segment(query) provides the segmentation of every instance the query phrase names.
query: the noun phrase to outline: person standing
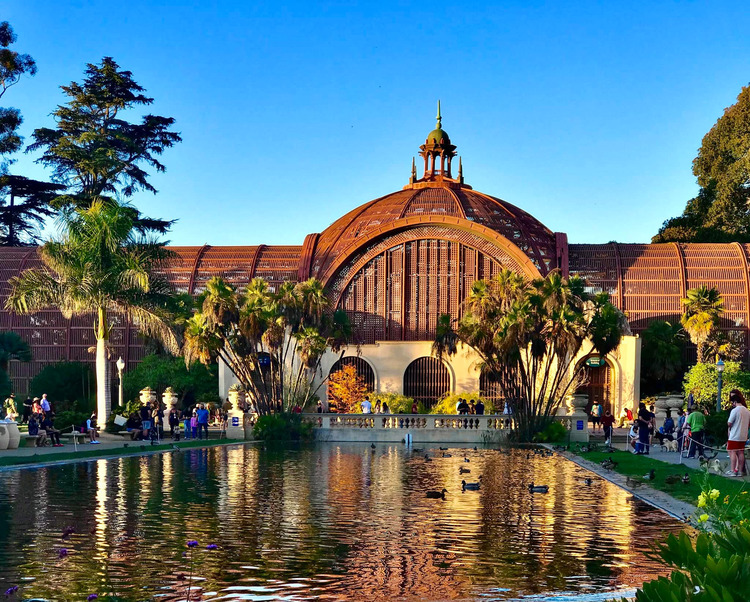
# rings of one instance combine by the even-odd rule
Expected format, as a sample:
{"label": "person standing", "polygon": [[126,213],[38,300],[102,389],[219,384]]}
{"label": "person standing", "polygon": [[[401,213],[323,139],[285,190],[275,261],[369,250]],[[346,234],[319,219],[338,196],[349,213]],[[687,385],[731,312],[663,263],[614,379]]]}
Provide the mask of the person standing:
{"label": "person standing", "polygon": [[650,427],[654,416],[646,407],[645,403],[641,402],[639,405],[638,420],[638,430],[639,446],[636,453],[640,455],[649,455],[650,451]]}
{"label": "person standing", "polygon": [[172,407],[169,413],[168,420],[170,428],[170,435],[173,439],[175,436],[175,428],[179,431],[179,427],[180,417],[178,411],[176,407]]}
{"label": "person standing", "polygon": [[590,415],[593,426],[593,432],[596,432],[597,428],[601,421],[601,412],[602,408],[598,401],[594,399],[594,402],[592,406]]}
{"label": "person standing", "polygon": [[361,407],[363,415],[364,414],[368,414],[372,413],[372,405],[367,396],[361,403]]}
{"label": "person standing", "polygon": [[202,438],[201,434],[205,432],[205,439],[208,440],[208,433],[209,411],[205,408],[204,404],[200,404],[199,408],[197,411],[198,439]]}
{"label": "person standing", "polygon": [[734,389],[730,392],[729,399],[733,409],[731,410],[728,421],[728,439],[727,448],[731,461],[731,469],[725,473],[729,476],[746,476],[747,472],[744,456],[744,450],[747,444],[748,430],[750,427],[750,410],[748,410],[744,397],[739,390]]}
{"label": "person standing", "polygon": [[681,407],[678,411],[678,418],[676,426],[676,434],[678,446],[677,451],[681,452],[683,448],[683,443],[685,434],[686,426],[686,416],[684,411]]}
{"label": "person standing", "polygon": [[382,414],[389,414],[391,413],[388,405],[387,402],[383,401],[382,406]]}
{"label": "person standing", "polygon": [[373,412],[375,414],[381,414],[382,409],[381,406],[381,402],[380,400],[376,400],[376,401]]}
{"label": "person standing", "polygon": [[45,392],[42,396],[41,402],[40,404],[42,409],[45,414],[48,414],[51,410],[51,405],[47,397],[48,396]]}
{"label": "person standing", "polygon": [[415,400],[412,404],[411,409],[411,414],[419,414],[417,402]]}
{"label": "person standing", "polygon": [[197,414],[198,408],[196,407],[193,411],[190,421],[190,427],[192,435],[192,439],[198,439],[198,419]]}
{"label": "person standing", "polygon": [[32,401],[30,397],[27,397],[23,404],[23,409],[22,420],[21,424],[27,424],[32,414]]}
{"label": "person standing", "polygon": [[484,415],[485,411],[485,406],[481,398],[479,399],[478,399],[476,404],[475,409],[477,415]]}
{"label": "person standing", "polygon": [[703,458],[703,442],[705,423],[705,416],[696,403],[694,404],[687,418],[686,423],[690,432],[690,444],[688,458],[694,457],[697,450],[699,457]]}
{"label": "person standing", "polygon": [[192,430],[191,425],[191,412],[187,409],[183,409],[182,416],[184,432],[184,436],[186,440],[191,438],[191,434]]}

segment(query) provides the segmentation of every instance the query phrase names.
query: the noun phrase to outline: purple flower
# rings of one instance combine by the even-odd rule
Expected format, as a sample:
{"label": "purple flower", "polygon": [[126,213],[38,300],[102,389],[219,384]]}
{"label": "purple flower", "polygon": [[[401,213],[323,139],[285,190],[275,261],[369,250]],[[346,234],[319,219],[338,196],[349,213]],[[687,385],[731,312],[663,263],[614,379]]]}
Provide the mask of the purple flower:
{"label": "purple flower", "polygon": [[59,554],[59,558],[63,558],[67,556],[68,554],[68,549],[66,548],[61,548],[59,551],[58,556]]}
{"label": "purple flower", "polygon": [[14,594],[18,591],[19,587],[20,586],[16,585],[9,588],[5,591],[5,596],[8,597]]}
{"label": "purple flower", "polygon": [[218,545],[216,544],[210,544],[205,548],[208,550],[216,550],[218,547]]}
{"label": "purple flower", "polygon": [[87,601],[90,602],[98,598],[98,594],[94,593],[92,593],[87,597]]}
{"label": "purple flower", "polygon": [[198,541],[196,540],[191,540],[187,541],[187,547],[192,548],[196,547],[198,545]]}

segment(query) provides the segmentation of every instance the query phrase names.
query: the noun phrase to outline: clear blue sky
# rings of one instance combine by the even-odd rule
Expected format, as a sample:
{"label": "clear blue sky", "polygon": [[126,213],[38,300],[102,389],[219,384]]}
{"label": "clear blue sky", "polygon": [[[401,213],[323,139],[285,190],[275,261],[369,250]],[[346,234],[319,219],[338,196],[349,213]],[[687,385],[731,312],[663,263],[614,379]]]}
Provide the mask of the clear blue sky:
{"label": "clear blue sky", "polygon": [[[568,232],[570,242],[648,242],[665,218],[678,214],[698,189],[690,166],[704,135],[750,80],[750,8],[747,1],[661,2],[339,2],[145,2],[5,0],[0,18],[11,22],[19,38],[15,48],[36,58],[40,72],[7,92],[2,104],[22,109],[26,139],[34,127],[53,125],[49,114],[63,98],[58,86],[81,79],[85,64],[110,55],[156,98],[152,112],[175,117],[184,142],[162,156],[168,172],[151,178],[159,194],[140,194],[132,200],[146,214],[179,220],[168,238],[175,244],[302,244],[305,234],[320,231],[354,206],[401,188],[408,180],[412,156],[434,125],[436,99],[442,99],[443,124],[462,157],[467,184],[524,208],[554,231]],[[15,172],[43,178],[44,173],[28,154],[18,162]]]}

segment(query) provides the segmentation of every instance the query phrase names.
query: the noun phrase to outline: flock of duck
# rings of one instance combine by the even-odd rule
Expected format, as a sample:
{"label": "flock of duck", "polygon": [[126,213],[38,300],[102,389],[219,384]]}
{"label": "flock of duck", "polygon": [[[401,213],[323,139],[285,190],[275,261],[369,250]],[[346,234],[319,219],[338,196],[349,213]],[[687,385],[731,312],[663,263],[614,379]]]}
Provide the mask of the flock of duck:
{"label": "flock of duck", "polygon": [[[480,491],[482,482],[482,475],[479,475],[477,482],[461,481],[461,491]],[[536,493],[545,494],[549,492],[549,485],[542,485],[531,482],[527,486],[530,493]],[[444,488],[441,490],[429,490],[425,493],[425,497],[432,499],[445,499],[445,495],[449,491]],[[534,448],[525,456],[530,459],[532,455],[538,455],[546,457],[555,456],[554,452],[546,449]],[[453,454],[447,453],[448,448],[438,447],[442,453],[440,458],[452,458]],[[471,470],[463,466],[459,468],[459,475],[469,474]],[[424,458],[425,462],[431,462],[432,458],[429,453],[425,453]],[[425,450],[420,448],[413,448],[412,452],[421,454]],[[466,464],[472,462],[465,454],[463,460]],[[371,446],[374,451],[376,447],[373,443]],[[474,451],[477,451],[478,447],[474,447]]]}

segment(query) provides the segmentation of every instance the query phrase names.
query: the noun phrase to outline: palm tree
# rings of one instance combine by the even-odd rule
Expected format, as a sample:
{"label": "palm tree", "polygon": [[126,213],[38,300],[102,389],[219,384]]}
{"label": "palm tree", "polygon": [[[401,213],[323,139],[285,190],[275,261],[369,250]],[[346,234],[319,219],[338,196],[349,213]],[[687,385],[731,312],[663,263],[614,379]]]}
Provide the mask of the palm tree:
{"label": "palm tree", "polygon": [[697,348],[697,363],[704,363],[704,351],[706,343],[711,334],[719,323],[720,316],[724,312],[722,296],[716,288],[700,285],[702,286],[688,290],[685,298],[681,300],[684,308],[684,312],[681,318],[681,324]]}
{"label": "palm tree", "polygon": [[49,241],[40,248],[39,255],[44,265],[43,269],[30,269],[10,280],[11,290],[6,302],[6,308],[20,314],[28,314],[50,308],[57,308],[68,319],[74,316],[93,316],[96,343],[97,415],[102,422],[108,418],[111,406],[109,379],[108,344],[112,314],[122,314],[144,333],[161,341],[172,352],[178,351],[177,339],[168,321],[172,294],[165,280],[153,273],[170,254],[161,244],[145,238],[134,229],[134,218],[137,214],[132,208],[109,200],[98,200],[87,209],[68,209],[61,214],[62,234],[61,239]]}

